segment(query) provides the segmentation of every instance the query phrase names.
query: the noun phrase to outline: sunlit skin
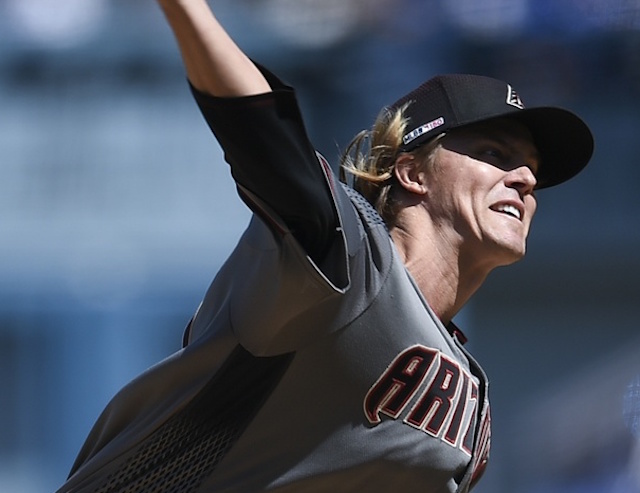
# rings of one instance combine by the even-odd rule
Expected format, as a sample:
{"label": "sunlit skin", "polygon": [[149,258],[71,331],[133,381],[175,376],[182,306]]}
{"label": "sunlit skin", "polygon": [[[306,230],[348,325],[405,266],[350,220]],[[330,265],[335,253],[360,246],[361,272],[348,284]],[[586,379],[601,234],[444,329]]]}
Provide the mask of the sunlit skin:
{"label": "sunlit skin", "polygon": [[539,160],[538,153],[530,134],[524,125],[514,120],[500,119],[452,131],[442,139],[432,164],[418,163],[412,155],[401,155],[396,164],[396,176],[404,192],[400,196],[403,206],[391,233],[398,251],[426,298],[444,322],[448,322],[483,282],[490,271],[499,266],[511,264],[524,256],[526,249],[526,241],[536,206],[534,191]]}

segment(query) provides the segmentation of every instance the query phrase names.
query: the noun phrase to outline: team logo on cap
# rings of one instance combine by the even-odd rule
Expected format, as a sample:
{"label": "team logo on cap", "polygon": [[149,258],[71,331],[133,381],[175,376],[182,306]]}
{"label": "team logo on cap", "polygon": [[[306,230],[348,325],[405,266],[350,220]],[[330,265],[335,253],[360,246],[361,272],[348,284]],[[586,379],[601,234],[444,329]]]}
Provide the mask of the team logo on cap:
{"label": "team logo on cap", "polygon": [[511,85],[507,84],[507,94],[506,103],[519,109],[524,109],[524,105],[516,91],[512,87]]}
{"label": "team logo on cap", "polygon": [[403,137],[403,142],[405,146],[422,135],[438,127],[442,126],[445,122],[443,117],[440,117],[432,121],[422,125],[419,127],[408,133]]}

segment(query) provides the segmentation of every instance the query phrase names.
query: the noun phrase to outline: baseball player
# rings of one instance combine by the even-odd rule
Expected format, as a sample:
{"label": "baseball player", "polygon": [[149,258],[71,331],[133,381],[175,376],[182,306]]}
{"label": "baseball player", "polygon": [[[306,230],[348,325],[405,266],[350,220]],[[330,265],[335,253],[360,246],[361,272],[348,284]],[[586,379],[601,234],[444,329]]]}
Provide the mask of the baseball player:
{"label": "baseball player", "polygon": [[580,171],[589,161],[594,146],[589,128],[575,115],[559,108],[525,108],[514,89],[506,83],[481,76],[452,75],[433,78],[384,110],[371,130],[358,134],[342,163],[354,186],[341,183],[308,140],[293,89],[245,56],[224,31],[204,0],[159,0],[179,45],[195,99],[224,152],[239,193],[254,215],[235,249],[217,275],[185,332],[184,347],[131,382],[113,398],[94,426],[59,492],[382,492],[394,491],[468,492],[482,474],[489,456],[490,420],[487,377],[463,346],[465,338],[451,320],[494,268],[514,262],[524,256],[527,234],[537,205],[534,190],[562,183]]}

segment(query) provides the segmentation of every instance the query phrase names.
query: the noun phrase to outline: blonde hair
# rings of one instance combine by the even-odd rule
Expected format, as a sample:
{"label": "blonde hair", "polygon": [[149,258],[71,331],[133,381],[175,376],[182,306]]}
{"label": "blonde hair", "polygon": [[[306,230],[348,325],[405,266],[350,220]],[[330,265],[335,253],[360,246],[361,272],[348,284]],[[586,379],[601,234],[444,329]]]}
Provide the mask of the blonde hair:
{"label": "blonde hair", "polygon": [[[405,114],[409,103],[394,109],[385,108],[378,116],[370,130],[364,130],[357,134],[345,150],[341,159],[341,179],[346,182],[346,172],[353,176],[353,187],[369,201],[389,226],[393,225],[399,210],[394,191],[398,185],[394,177],[394,169],[397,158],[401,153],[406,152],[402,148],[402,139],[405,134],[408,121]],[[418,162],[425,165],[431,162],[435,151],[439,145],[441,135],[423,145],[409,152],[415,156]]]}

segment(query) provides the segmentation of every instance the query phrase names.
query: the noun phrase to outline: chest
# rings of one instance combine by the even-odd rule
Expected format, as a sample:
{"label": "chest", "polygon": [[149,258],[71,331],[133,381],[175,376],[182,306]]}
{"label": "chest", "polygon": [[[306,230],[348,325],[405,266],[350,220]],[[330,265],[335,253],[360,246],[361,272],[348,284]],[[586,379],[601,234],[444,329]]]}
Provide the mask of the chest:
{"label": "chest", "polygon": [[487,410],[483,380],[474,370],[465,354],[432,315],[405,277],[399,276],[394,280],[388,279],[383,288],[363,312],[345,327],[298,350],[286,373],[229,457],[224,469],[231,472],[234,460],[241,461],[260,453],[259,463],[271,463],[270,474],[283,468],[271,481],[275,484],[290,484],[352,472],[352,477],[373,491],[392,476],[424,491],[453,491],[475,466],[479,425]]}

